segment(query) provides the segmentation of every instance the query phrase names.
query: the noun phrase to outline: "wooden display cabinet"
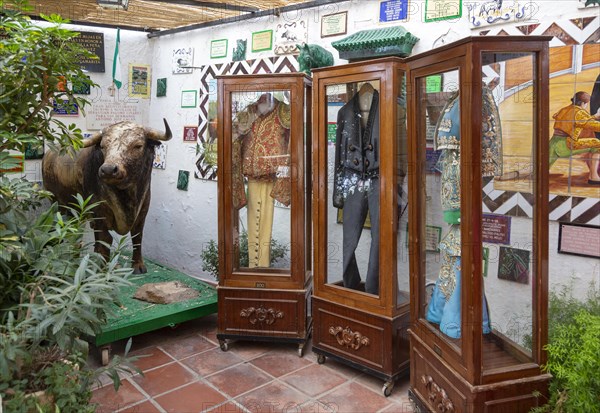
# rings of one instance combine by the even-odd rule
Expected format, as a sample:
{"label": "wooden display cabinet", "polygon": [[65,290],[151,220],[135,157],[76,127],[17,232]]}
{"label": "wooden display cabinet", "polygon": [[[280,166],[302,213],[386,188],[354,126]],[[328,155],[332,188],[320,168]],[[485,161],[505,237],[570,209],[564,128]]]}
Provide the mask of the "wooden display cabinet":
{"label": "wooden display cabinet", "polygon": [[[528,412],[531,408],[545,403],[549,378],[540,367],[546,362],[548,286],[548,190],[549,92],[548,37],[503,36],[466,39],[405,60],[409,67],[409,164],[416,166],[409,170],[409,237],[411,269],[410,397],[422,411],[454,413]],[[428,251],[426,230],[432,227],[441,228],[440,252]],[[440,159],[434,172],[426,161],[430,151]],[[514,196],[517,203],[500,208],[508,195]],[[500,237],[490,237],[490,226],[499,223],[495,230]],[[427,284],[435,281],[433,293],[428,295]]]}
{"label": "wooden display cabinet", "polygon": [[227,350],[230,339],[290,342],[298,344],[298,353],[300,357],[312,327],[309,304],[312,289],[311,210],[311,149],[310,129],[311,101],[311,81],[303,73],[287,74],[218,76],[217,130],[218,134],[218,224],[219,242],[218,337],[222,350]]}
{"label": "wooden display cabinet", "polygon": [[313,351],[318,354],[318,362],[323,364],[328,357],[385,380],[382,393],[389,396],[397,377],[409,371],[409,342],[407,331],[409,320],[409,288],[406,203],[401,202],[407,169],[407,150],[405,66],[401,59],[393,57],[332,67],[313,69],[314,98],[313,131],[313,164],[314,182],[313,199],[314,265],[315,273],[313,303]]}

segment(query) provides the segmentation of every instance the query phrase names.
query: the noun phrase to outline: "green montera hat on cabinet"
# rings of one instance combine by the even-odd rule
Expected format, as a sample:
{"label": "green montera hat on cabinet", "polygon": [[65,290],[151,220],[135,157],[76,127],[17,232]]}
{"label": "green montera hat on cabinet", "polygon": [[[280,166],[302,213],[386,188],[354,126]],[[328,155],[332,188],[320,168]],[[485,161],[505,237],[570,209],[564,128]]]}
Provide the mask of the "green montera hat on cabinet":
{"label": "green montera hat on cabinet", "polygon": [[405,57],[410,55],[413,47],[419,39],[401,26],[396,26],[384,28],[360,31],[340,40],[332,42],[332,46],[338,50],[341,59],[354,60],[361,60],[378,57],[391,56]]}

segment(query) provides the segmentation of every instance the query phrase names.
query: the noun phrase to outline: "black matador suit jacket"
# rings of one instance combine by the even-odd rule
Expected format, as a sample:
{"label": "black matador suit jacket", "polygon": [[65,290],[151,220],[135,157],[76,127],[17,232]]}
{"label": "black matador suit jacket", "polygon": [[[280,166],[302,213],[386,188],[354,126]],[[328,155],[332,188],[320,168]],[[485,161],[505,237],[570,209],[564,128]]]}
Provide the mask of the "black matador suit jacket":
{"label": "black matador suit jacket", "polygon": [[336,139],[333,204],[337,208],[343,208],[344,202],[349,190],[356,186],[357,181],[379,177],[379,93],[375,89],[373,96],[366,128],[362,126],[359,103],[359,93],[355,94],[338,112]]}

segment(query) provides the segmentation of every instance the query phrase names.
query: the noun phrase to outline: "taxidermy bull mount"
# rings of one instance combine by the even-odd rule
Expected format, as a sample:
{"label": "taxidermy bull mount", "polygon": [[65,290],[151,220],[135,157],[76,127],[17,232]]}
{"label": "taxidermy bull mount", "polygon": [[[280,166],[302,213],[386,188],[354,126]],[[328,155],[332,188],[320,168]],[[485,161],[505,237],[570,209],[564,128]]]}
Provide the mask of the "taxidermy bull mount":
{"label": "taxidermy bull mount", "polygon": [[166,119],[164,119],[165,133],[127,121],[117,123],[109,126],[84,141],[84,148],[71,157],[52,151],[45,155],[42,166],[44,187],[52,193],[60,204],[67,205],[73,201],[73,196],[79,193],[85,198],[90,197],[92,202],[100,202],[99,206],[93,209],[94,218],[92,222],[95,238],[95,251],[108,258],[112,238],[108,230],[112,230],[121,235],[131,233],[133,246],[132,265],[135,274],[147,272],[142,255],[142,241],[144,225],[150,202],[151,176],[155,147],[172,138],[172,133]]}

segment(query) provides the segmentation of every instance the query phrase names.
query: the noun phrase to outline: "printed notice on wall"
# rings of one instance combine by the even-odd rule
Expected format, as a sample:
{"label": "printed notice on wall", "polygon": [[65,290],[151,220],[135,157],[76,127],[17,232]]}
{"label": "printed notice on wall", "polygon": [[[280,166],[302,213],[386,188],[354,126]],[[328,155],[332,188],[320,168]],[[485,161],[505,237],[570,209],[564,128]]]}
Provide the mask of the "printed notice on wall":
{"label": "printed notice on wall", "polygon": [[482,238],[483,242],[508,245],[510,244],[510,237],[511,217],[507,216],[498,215],[484,214],[482,217]]}
{"label": "printed notice on wall", "polygon": [[97,57],[98,58],[79,57],[79,63],[83,68],[89,72],[105,72],[104,40],[104,34],[97,32],[79,32],[79,35],[72,40],[79,44]]}
{"label": "printed notice on wall", "polygon": [[569,254],[600,258],[600,227],[597,226],[585,225],[565,224],[561,223],[559,229],[559,237],[558,252]]}
{"label": "printed notice on wall", "polygon": [[88,130],[100,130],[115,123],[123,121],[132,121],[139,124],[144,124],[141,111],[137,103],[128,103],[115,101],[111,97],[94,102],[86,112],[86,126]]}
{"label": "printed notice on wall", "polygon": [[379,22],[391,22],[400,20],[404,20],[407,18],[408,4],[408,0],[389,0],[380,2],[380,11]]}

